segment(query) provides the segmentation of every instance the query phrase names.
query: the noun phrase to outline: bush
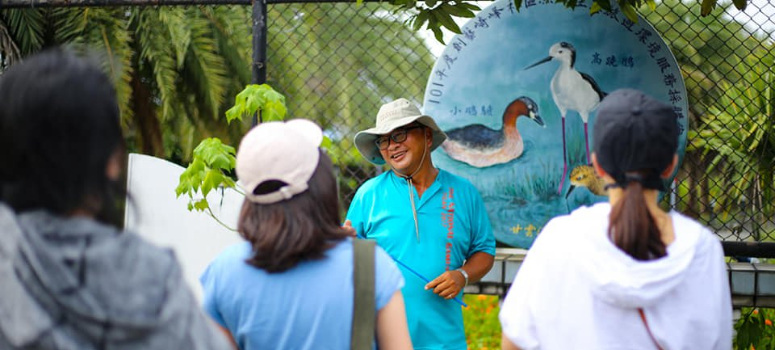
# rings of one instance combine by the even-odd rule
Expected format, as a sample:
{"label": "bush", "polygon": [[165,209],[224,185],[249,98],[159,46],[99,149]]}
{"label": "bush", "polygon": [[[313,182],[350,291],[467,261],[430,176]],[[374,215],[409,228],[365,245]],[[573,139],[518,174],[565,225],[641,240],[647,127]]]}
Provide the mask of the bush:
{"label": "bush", "polygon": [[499,296],[485,295],[464,295],[464,302],[469,306],[463,309],[463,316],[468,347],[472,350],[492,350],[501,348],[501,328],[498,317],[499,309]]}
{"label": "bush", "polygon": [[775,349],[775,327],[773,327],[773,320],[775,320],[775,309],[757,308],[742,308],[740,319],[736,322],[734,327],[736,334],[734,341],[734,349],[739,350],[756,350]]}

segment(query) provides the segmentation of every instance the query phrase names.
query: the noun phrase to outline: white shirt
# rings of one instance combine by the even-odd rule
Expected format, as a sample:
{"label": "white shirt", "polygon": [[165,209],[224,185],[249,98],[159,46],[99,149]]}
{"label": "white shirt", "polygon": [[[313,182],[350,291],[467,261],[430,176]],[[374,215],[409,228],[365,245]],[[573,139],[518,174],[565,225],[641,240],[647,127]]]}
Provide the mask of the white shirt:
{"label": "white shirt", "polygon": [[676,240],[667,247],[667,256],[652,261],[637,261],[615,246],[607,236],[609,203],[600,203],[590,207],[583,207],[566,216],[557,217],[548,223],[534,243],[519,271],[502,305],[500,316],[504,334],[521,349],[657,349],[637,311],[642,308],[651,331],[660,347],[665,350],[682,349],[731,349],[732,324],[730,291],[721,244],[710,231],[695,221],[676,212],[671,212]]}

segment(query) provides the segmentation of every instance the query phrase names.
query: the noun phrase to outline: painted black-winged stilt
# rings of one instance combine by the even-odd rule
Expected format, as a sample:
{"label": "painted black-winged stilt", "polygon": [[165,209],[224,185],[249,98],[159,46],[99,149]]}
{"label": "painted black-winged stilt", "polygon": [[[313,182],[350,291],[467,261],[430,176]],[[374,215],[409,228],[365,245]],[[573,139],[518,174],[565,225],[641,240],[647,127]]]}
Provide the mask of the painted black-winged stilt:
{"label": "painted black-winged stilt", "polygon": [[569,110],[576,111],[583,120],[587,163],[590,161],[588,139],[588,121],[590,112],[594,110],[606,94],[601,89],[592,77],[575,69],[576,49],[569,43],[563,42],[553,44],[549,51],[549,56],[525,68],[528,69],[552,60],[558,60],[560,64],[551,81],[550,87],[553,99],[560,112],[562,117],[563,153],[564,165],[562,178],[557,193],[561,193],[567,173],[567,155],[565,129],[565,118]]}
{"label": "painted black-winged stilt", "polygon": [[506,108],[503,114],[503,124],[501,129],[495,130],[480,124],[474,124],[446,131],[448,138],[441,146],[450,157],[475,167],[486,167],[498,164],[506,163],[521,156],[524,150],[524,144],[516,124],[518,118],[524,116],[544,127],[544,123],[538,113],[538,106],[532,99],[522,96],[511,102]]}

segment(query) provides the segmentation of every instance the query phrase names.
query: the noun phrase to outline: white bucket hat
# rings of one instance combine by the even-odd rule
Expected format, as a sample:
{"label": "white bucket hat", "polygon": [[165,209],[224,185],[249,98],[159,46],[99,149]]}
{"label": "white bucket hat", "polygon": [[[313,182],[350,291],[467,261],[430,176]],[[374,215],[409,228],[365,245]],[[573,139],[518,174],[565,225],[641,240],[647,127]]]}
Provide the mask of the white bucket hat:
{"label": "white bucket hat", "polygon": [[412,103],[404,98],[390,102],[381,106],[377,115],[376,122],[376,127],[361,131],[356,134],[354,138],[355,145],[358,150],[365,159],[374,164],[381,165],[385,163],[375,142],[378,137],[389,133],[398,128],[409,124],[416,121],[421,124],[428,127],[432,130],[432,142],[430,151],[434,150],[446,140],[447,136],[438,126],[431,116],[422,114],[420,110]]}
{"label": "white bucket hat", "polygon": [[[269,204],[287,200],[307,190],[309,181],[318,165],[320,154],[319,147],[323,138],[321,129],[313,122],[303,119],[296,119],[286,122],[268,122],[259,124],[248,132],[241,141],[236,157],[236,173],[239,180],[239,185],[244,189],[247,199],[254,203]],[[286,184],[272,192],[257,194],[253,193],[257,187],[267,181],[280,181]]]}

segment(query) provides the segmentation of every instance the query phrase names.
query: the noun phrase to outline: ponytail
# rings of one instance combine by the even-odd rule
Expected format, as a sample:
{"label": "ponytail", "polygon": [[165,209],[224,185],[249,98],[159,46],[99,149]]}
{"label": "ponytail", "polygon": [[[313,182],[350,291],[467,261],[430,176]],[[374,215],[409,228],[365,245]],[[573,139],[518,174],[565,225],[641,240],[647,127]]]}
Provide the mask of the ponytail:
{"label": "ponytail", "polygon": [[643,261],[657,259],[666,256],[666,247],[661,239],[661,235],[654,219],[648,209],[643,193],[643,185],[638,181],[629,181],[623,189],[623,196],[613,207],[611,211],[609,221],[608,236],[616,246],[635,259]]}

